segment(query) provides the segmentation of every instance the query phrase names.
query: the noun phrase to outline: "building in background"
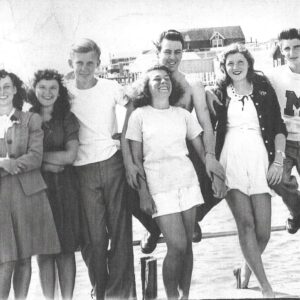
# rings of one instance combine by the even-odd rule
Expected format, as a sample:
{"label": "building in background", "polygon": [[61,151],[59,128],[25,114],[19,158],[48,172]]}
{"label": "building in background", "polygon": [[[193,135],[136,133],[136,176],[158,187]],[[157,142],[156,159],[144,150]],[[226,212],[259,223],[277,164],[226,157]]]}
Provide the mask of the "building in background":
{"label": "building in background", "polygon": [[114,57],[110,58],[110,62],[108,66],[107,67],[107,72],[111,74],[117,73],[123,75],[127,73],[128,73],[128,68],[129,64],[133,62],[136,58],[137,57],[133,57],[129,56],[131,57]]}
{"label": "building in background", "polygon": [[185,30],[181,31],[185,41],[184,46],[185,51],[206,51],[212,48],[223,47],[235,42],[245,43],[245,37],[243,32],[241,26],[225,26],[223,27],[219,27],[201,28]]}

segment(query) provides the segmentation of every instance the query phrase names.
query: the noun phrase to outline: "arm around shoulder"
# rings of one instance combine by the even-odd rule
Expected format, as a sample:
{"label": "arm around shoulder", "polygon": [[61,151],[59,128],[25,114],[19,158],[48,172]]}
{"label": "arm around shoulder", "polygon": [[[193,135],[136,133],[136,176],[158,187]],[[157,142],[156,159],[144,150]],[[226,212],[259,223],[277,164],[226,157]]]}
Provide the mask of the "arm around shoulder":
{"label": "arm around shoulder", "polygon": [[216,90],[216,86],[206,86],[205,89],[206,101],[208,108],[210,112],[213,116],[216,116],[216,111],[214,106],[215,104],[223,106],[221,105],[223,105],[221,101],[218,98],[215,92]]}

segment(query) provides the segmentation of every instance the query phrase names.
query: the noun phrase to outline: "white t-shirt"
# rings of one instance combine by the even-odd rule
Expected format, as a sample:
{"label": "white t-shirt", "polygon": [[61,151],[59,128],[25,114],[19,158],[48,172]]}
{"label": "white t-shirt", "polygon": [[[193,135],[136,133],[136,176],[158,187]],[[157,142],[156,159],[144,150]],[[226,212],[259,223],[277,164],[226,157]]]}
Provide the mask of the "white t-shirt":
{"label": "white t-shirt", "polygon": [[270,79],[271,83],[275,90],[280,105],[282,116],[285,122],[287,128],[288,134],[287,139],[293,141],[300,141],[300,74],[293,73],[287,65],[283,65],[274,69],[274,71],[267,77]]}
{"label": "white t-shirt", "polygon": [[123,98],[123,88],[115,81],[104,79],[97,79],[97,84],[93,87],[89,89],[80,89],[76,88],[74,80],[68,84],[69,90],[74,97],[71,103],[71,110],[76,116],[80,123],[79,138],[79,150],[74,165],[79,166],[106,160],[113,156],[120,147],[119,141],[111,138],[117,131],[116,106],[118,104],[125,106],[127,102],[127,100]]}
{"label": "white t-shirt", "polygon": [[156,109],[151,106],[145,106],[135,110],[130,117],[125,138],[143,143],[143,149],[144,167],[146,174],[150,193],[153,194],[170,191],[178,188],[191,186],[199,184],[195,170],[188,156],[188,150],[186,144],[186,138],[192,140],[203,131],[196,119],[185,109],[171,106],[167,109]]}

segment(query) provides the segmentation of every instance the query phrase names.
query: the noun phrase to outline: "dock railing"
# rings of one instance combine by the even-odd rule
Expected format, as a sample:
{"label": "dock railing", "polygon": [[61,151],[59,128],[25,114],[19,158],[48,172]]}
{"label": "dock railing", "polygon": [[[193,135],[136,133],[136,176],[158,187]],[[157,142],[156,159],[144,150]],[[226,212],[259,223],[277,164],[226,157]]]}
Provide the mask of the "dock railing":
{"label": "dock railing", "polygon": [[[142,292],[142,300],[152,300],[157,298],[157,259],[153,256],[145,256],[140,258],[141,270]],[[237,231],[223,231],[219,232],[210,232],[202,234],[202,239],[216,238],[233,236],[237,235]],[[286,226],[273,226],[271,229],[272,232],[286,230]],[[133,246],[137,246],[140,245],[140,241],[133,241]],[[158,239],[158,243],[164,243],[165,241],[163,237]]]}
{"label": "dock railing", "polygon": [[[226,237],[233,236],[237,235],[237,231],[223,231],[219,232],[212,232],[202,233],[202,239],[208,239],[213,238]],[[273,226],[271,229],[272,232],[286,230],[286,226]],[[137,246],[140,245],[140,241],[139,240],[135,240],[134,242],[133,240],[133,246]],[[158,243],[165,243],[165,239],[162,237],[160,237],[158,241]]]}

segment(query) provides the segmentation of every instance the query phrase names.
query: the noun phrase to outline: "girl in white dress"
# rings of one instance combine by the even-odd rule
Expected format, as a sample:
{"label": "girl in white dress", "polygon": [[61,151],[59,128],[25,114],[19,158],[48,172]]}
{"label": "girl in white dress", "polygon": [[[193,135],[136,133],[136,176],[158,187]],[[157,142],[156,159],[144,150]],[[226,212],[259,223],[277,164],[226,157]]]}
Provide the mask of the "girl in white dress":
{"label": "girl in white dress", "polygon": [[285,144],[286,129],[280,114],[279,104],[275,93],[267,78],[255,72],[253,68],[254,60],[249,51],[242,44],[233,44],[226,49],[220,59],[221,70],[225,76],[219,81],[216,93],[224,106],[216,107],[217,113],[217,124],[216,129],[217,133],[216,152],[225,170],[226,180],[228,191],[226,199],[236,221],[241,249],[246,261],[245,267],[234,270],[237,281],[237,288],[246,288],[252,271],[255,275],[260,285],[264,297],[274,297],[273,289],[267,279],[263,265],[261,255],[267,245],[270,236],[271,224],[271,190],[269,185],[279,184],[282,175]]}

